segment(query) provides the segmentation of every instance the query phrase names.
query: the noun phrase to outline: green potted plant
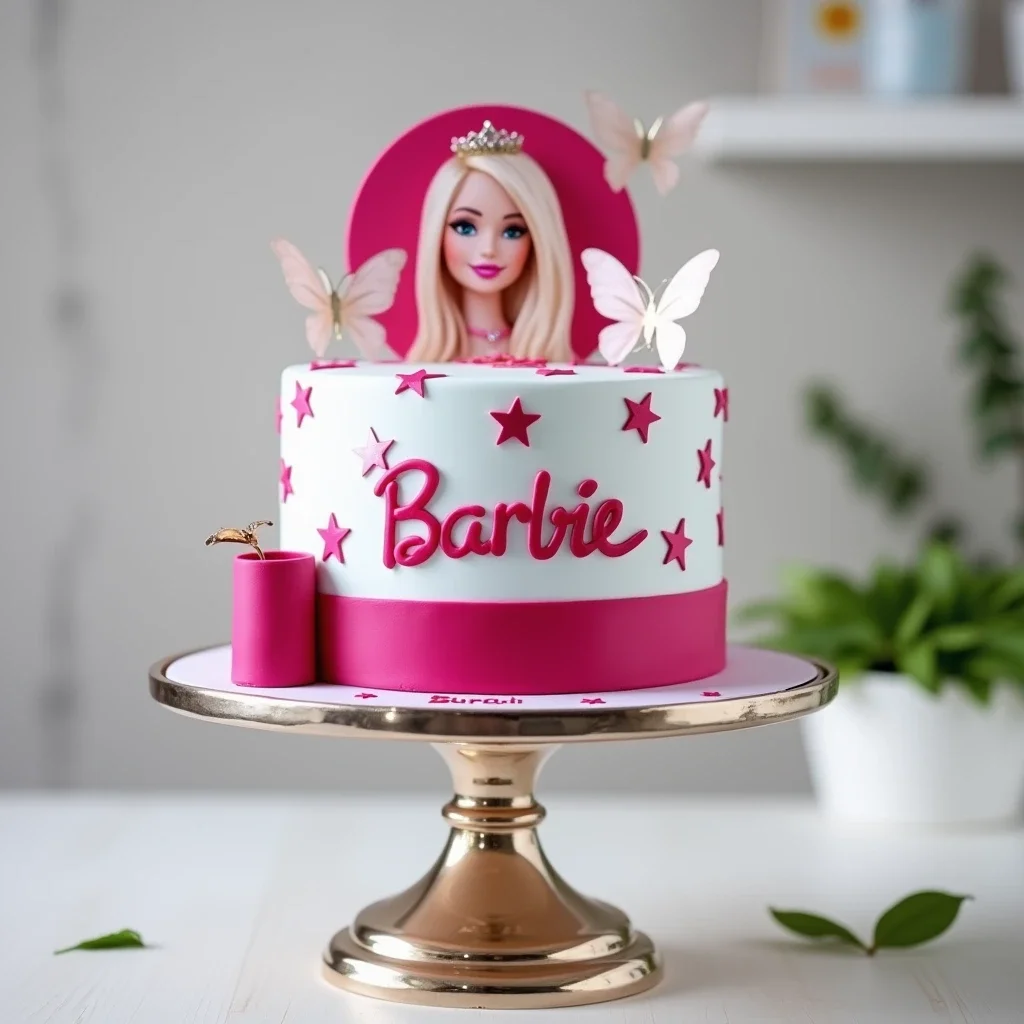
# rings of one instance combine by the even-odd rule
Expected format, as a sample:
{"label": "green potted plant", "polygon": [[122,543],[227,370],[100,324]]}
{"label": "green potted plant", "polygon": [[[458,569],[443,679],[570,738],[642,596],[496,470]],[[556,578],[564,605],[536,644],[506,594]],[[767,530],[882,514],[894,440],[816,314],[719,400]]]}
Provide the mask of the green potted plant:
{"label": "green potted plant", "polygon": [[[882,559],[857,579],[822,568],[795,566],[786,573],[779,596],[739,610],[740,621],[768,626],[758,644],[825,659],[839,668],[841,684],[834,704],[800,721],[813,782],[822,809],[831,817],[882,822],[953,824],[1003,821],[1018,818],[1024,798],[1024,563],[971,556],[963,525],[941,516],[925,525],[917,557],[908,564]],[[989,258],[974,257],[954,290],[954,308],[964,328],[959,355],[976,375],[971,407],[981,457],[1014,456],[1024,465],[1024,381],[1017,369],[1017,350],[998,307],[998,291],[1006,278]],[[849,413],[836,391],[816,383],[807,390],[808,425],[843,455],[858,486],[877,495],[894,516],[909,516],[920,509],[929,493],[929,476],[923,464],[900,453],[891,442]],[[1024,543],[1024,519],[1012,525],[1018,543]]]}

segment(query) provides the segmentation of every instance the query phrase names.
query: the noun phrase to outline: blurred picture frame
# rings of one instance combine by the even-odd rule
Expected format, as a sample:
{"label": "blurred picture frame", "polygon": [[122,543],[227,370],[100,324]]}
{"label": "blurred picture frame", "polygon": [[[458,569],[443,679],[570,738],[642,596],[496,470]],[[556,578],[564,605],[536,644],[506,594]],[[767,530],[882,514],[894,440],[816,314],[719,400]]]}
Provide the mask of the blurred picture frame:
{"label": "blurred picture frame", "polygon": [[865,33],[867,18],[867,4],[858,0],[770,0],[764,6],[762,42],[762,87],[768,92],[787,94],[858,94],[863,92],[865,79]]}

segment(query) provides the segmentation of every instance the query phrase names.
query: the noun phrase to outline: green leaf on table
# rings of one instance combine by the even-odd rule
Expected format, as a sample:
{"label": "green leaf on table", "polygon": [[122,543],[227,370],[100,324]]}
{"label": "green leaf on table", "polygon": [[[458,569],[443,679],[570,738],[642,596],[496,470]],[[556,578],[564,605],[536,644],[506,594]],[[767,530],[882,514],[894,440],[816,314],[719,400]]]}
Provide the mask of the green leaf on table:
{"label": "green leaf on table", "polygon": [[778,923],[789,930],[806,938],[819,939],[831,939],[866,950],[864,943],[845,927],[838,923],[823,917],[802,912],[778,910],[769,906],[769,911]]}
{"label": "green leaf on table", "polygon": [[875,927],[872,949],[912,947],[930,941],[943,933],[953,924],[964,901],[973,897],[962,895],[955,895],[939,891],[921,891],[902,899],[882,914]]}
{"label": "green leaf on table", "polygon": [[55,955],[61,954],[76,950],[90,950],[124,948],[145,948],[145,944],[137,931],[126,929],[88,940],[66,948],[55,951]]}

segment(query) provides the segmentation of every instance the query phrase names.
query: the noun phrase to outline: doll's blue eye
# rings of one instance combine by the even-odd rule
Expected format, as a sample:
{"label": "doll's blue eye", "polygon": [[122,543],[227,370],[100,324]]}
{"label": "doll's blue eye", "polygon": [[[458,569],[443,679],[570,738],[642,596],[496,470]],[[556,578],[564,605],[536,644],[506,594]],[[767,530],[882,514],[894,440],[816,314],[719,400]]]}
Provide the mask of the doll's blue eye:
{"label": "doll's blue eye", "polygon": [[504,229],[503,236],[504,238],[512,240],[517,240],[523,237],[528,233],[525,227],[521,225],[510,225]]}
{"label": "doll's blue eye", "polygon": [[449,226],[456,234],[464,236],[471,236],[476,234],[476,226],[471,222],[464,219],[452,222]]}

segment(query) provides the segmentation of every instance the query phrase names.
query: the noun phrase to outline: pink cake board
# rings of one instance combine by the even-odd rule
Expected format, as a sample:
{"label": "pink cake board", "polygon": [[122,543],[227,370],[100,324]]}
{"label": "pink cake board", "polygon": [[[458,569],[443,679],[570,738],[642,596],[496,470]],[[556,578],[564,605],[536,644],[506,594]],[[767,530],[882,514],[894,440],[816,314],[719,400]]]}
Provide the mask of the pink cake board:
{"label": "pink cake board", "polygon": [[230,680],[231,656],[230,644],[182,656],[169,665],[164,673],[171,682],[204,690],[262,696],[279,701],[346,706],[374,705],[399,708],[416,708],[448,705],[461,711],[494,711],[498,708],[562,712],[598,707],[637,708],[732,700],[783,692],[812,682],[819,674],[816,664],[788,654],[734,645],[729,647],[725,671],[701,681],[649,689],[608,692],[505,697],[368,689],[335,684],[316,684],[298,687],[265,689],[235,686]]}

